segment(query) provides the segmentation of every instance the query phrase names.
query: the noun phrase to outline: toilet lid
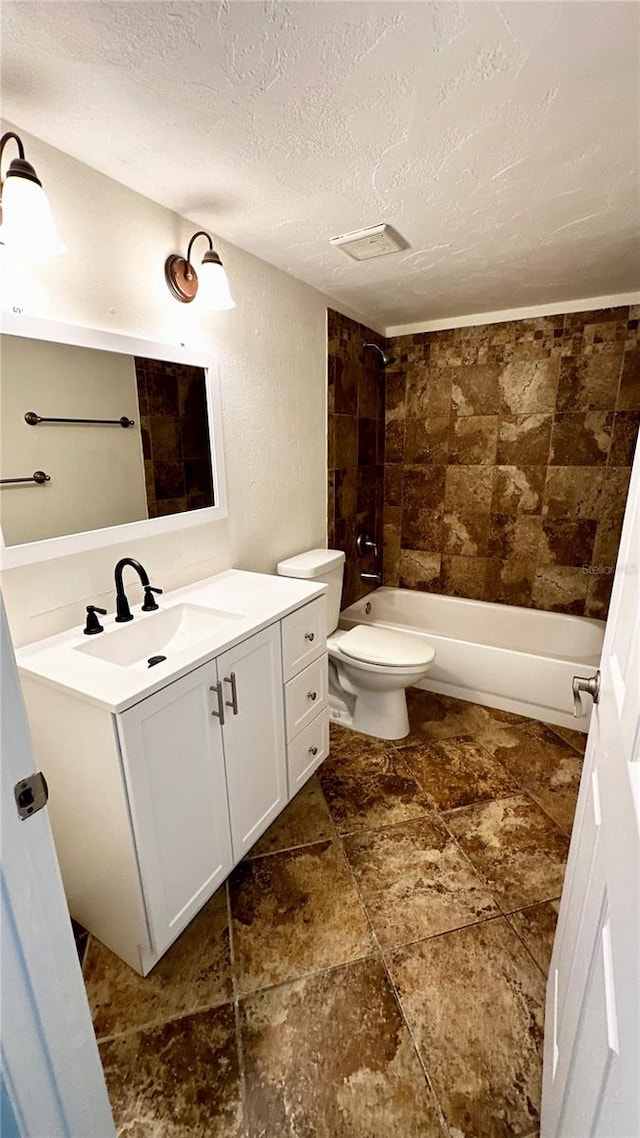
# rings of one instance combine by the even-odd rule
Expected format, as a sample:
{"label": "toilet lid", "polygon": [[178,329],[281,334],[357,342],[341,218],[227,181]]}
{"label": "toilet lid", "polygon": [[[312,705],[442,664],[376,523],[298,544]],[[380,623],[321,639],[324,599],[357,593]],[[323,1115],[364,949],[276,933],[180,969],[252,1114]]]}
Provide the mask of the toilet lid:
{"label": "toilet lid", "polygon": [[420,637],[394,630],[368,625],[358,625],[342,635],[339,642],[340,651],[347,656],[368,663],[400,667],[416,667],[429,664],[435,658],[435,649]]}

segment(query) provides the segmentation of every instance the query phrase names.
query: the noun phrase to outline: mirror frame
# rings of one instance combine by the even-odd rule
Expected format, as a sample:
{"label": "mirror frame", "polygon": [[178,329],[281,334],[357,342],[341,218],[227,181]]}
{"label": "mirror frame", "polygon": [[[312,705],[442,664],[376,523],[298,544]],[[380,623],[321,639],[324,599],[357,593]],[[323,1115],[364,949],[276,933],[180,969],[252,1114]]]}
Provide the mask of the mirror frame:
{"label": "mirror frame", "polygon": [[184,530],[194,526],[222,520],[228,516],[218,369],[215,359],[211,355],[179,346],[148,341],[113,333],[5,312],[2,316],[2,334],[142,357],[203,368],[205,372],[214,495],[216,505],[153,519],[145,519],[114,526],[10,546],[6,546],[0,526],[0,569],[9,569],[110,546],[139,538]]}

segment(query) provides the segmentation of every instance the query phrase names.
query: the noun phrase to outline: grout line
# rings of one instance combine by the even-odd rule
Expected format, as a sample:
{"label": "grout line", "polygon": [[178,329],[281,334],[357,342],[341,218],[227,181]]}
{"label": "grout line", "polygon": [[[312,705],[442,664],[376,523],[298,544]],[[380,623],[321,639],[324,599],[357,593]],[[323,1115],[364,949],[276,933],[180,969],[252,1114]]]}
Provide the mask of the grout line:
{"label": "grout line", "polygon": [[313,979],[367,960],[378,959],[378,950],[372,949],[351,959],[341,961],[297,975],[283,979],[271,984],[267,984],[259,988],[252,989],[243,994],[238,996],[238,1005],[255,997]]}
{"label": "grout line", "polygon": [[[232,934],[229,908],[228,885],[226,880],[224,884],[225,894],[230,963],[232,994],[230,998],[220,999],[213,1002],[207,1002],[179,1011],[174,1014],[136,1024],[123,1030],[106,1035],[95,1036],[99,1045],[177,1022],[183,1019],[209,1011],[221,1008],[235,1003],[234,969],[233,964]],[[142,977],[143,982],[148,978]],[[171,951],[173,944],[167,951]]]}
{"label": "grout line", "polygon": [[[558,897],[542,898],[523,905],[519,905],[506,909],[485,876],[475,865],[446,823],[443,818],[443,823],[447,831],[465,859],[466,859],[476,875],[482,882],[497,906],[501,914],[506,917],[508,913],[515,912],[541,904],[549,900],[554,900]],[[567,836],[553,819],[543,810],[544,815],[549,818],[565,839]],[[538,805],[527,792],[523,791],[524,796],[531,799],[534,805]],[[565,860],[563,878],[566,873],[566,862]],[[457,809],[460,811],[467,808],[463,807]],[[455,813],[459,811],[451,811],[447,813]]]}
{"label": "grout line", "polygon": [[467,810],[479,807],[489,806],[492,802],[507,801],[510,799],[521,797],[524,792],[519,783],[516,788],[508,793],[494,796],[488,799],[484,799],[448,809],[441,812],[441,817],[444,820],[450,816],[459,814]]}
{"label": "grout line", "polygon": [[[585,750],[579,747],[569,739],[562,735],[558,729],[553,725],[544,721],[539,722],[543,722],[545,727],[555,734],[558,738],[564,742],[579,754],[584,759]],[[588,736],[584,735],[585,742]]]}
{"label": "grout line", "polygon": [[238,1059],[239,1079],[239,1092],[244,1126],[248,1126],[246,1084],[246,1073],[242,1040],[241,1019],[240,1015],[238,987],[236,969],[235,951],[229,880],[228,876],[225,882],[225,888],[231,976],[235,1025],[236,1045]]}
{"label": "grout line", "polygon": [[[558,830],[566,841],[570,842],[573,826],[573,821],[570,829],[568,833],[558,821],[550,814],[549,810],[540,803],[535,796],[535,792],[527,789],[523,787],[523,792],[527,797],[531,799],[532,803],[540,809],[543,813],[553,824]],[[574,820],[575,818],[575,807],[574,809]],[[566,858],[565,860],[565,869],[566,867]]]}
{"label": "grout line", "polygon": [[429,1093],[430,1093],[444,1138],[453,1138],[450,1131],[430,1077],[415,1039],[414,1033],[409,1023],[399,996],[392,978],[382,949],[363,897],[354,870],[343,848],[343,854],[364,913],[380,960],[392,992],[402,1020],[406,1028],[420,1066],[423,1072]]}
{"label": "grout line", "polygon": [[467,729],[456,732],[441,738],[427,739],[406,737],[404,740],[398,740],[393,743],[397,750],[401,751],[411,746],[418,745],[430,745],[454,741],[464,737],[472,738],[471,732]]}
{"label": "grout line", "polygon": [[507,917],[516,913],[528,910],[544,904],[548,904],[553,901],[560,901],[561,897],[557,895],[553,896],[547,897],[522,905],[515,906],[511,908],[505,908],[501,907],[501,912],[503,916]]}
{"label": "grout line", "polygon": [[[323,838],[317,838],[307,842],[302,842],[296,845],[270,850],[252,856],[248,853],[239,864],[247,864],[258,861],[264,858],[270,858],[281,854],[290,853],[320,845],[322,845],[335,840],[335,833]],[[334,818],[331,818],[332,823]]]}
{"label": "grout line", "polygon": [[514,924],[510,921],[508,916],[504,913],[503,918],[516,936],[526,951],[528,955],[542,975],[546,983],[548,977],[548,970],[543,969],[539,962],[534,956],[528,945]]}
{"label": "grout line", "polygon": [[144,1032],[176,1023],[182,1020],[208,1012],[233,1005],[233,999],[226,999],[216,1003],[206,1004],[162,1018],[148,1021],[109,1035],[96,1036],[96,1040],[99,1046]]}
{"label": "grout line", "polygon": [[416,945],[437,939],[497,920],[505,919],[505,915],[498,905],[498,911],[471,921],[441,931],[416,938],[410,941],[397,944],[381,949],[382,954],[392,954],[398,951],[414,947]]}

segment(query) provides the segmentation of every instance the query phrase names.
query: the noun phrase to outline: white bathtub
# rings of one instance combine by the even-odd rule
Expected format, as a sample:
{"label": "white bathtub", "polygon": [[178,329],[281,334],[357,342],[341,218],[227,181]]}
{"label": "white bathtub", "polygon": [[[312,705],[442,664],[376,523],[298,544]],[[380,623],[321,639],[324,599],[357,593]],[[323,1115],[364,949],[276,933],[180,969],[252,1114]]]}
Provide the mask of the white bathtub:
{"label": "white bathtub", "polygon": [[587,732],[591,713],[591,698],[583,696],[584,717],[573,718],[572,677],[591,675],[599,667],[605,624],[600,620],[395,588],[381,587],[340,613],[340,628],[367,623],[402,630],[424,638],[436,649],[435,661],[418,687]]}

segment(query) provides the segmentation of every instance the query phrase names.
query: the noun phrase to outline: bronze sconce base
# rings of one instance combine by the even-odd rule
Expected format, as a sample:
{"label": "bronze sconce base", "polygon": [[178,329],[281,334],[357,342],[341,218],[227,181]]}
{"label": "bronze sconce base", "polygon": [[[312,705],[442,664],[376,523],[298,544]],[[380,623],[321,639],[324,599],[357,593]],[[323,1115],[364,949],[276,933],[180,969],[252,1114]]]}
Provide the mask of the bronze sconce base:
{"label": "bronze sconce base", "polygon": [[175,254],[169,256],[165,263],[165,279],[168,287],[174,297],[182,303],[190,303],[195,298],[198,288],[198,279],[193,266],[184,258]]}

